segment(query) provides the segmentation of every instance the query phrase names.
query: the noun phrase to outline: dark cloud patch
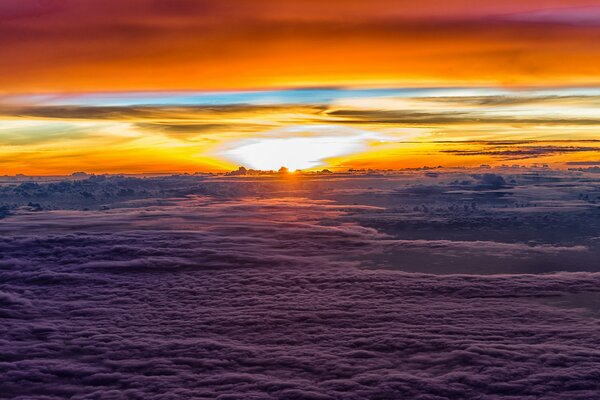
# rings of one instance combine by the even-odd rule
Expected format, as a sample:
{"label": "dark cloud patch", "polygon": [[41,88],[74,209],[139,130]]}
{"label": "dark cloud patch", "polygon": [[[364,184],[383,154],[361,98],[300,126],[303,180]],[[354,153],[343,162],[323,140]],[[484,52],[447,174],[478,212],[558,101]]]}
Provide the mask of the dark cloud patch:
{"label": "dark cloud patch", "polygon": [[160,132],[172,137],[183,139],[196,135],[209,133],[220,132],[232,128],[232,126],[227,124],[207,123],[181,123],[159,122],[154,123],[136,123],[136,127],[145,130]]}
{"label": "dark cloud patch", "polygon": [[434,123],[436,124],[458,122],[464,122],[472,118],[468,113],[462,112],[432,113],[434,112],[406,110],[395,110],[391,111],[377,110],[357,110],[336,109],[325,112],[325,115],[339,119],[338,122],[349,123],[380,123],[384,124],[405,123]]}
{"label": "dark cloud patch", "polygon": [[197,136],[203,135],[204,141],[209,139],[204,135],[218,134],[232,132],[248,132],[267,131],[273,129],[273,125],[245,123],[208,123],[196,123],[192,121],[188,122],[165,122],[158,121],[154,122],[145,122],[137,123],[134,125],[144,131],[150,131],[159,132],[178,139],[193,139]]}
{"label": "dark cloud patch", "polygon": [[547,117],[541,118],[537,117],[531,118],[500,116],[496,117],[479,112],[450,112],[446,111],[436,112],[432,112],[424,110],[358,110],[336,109],[325,112],[325,115],[336,119],[336,122],[354,124],[378,123],[383,124],[486,124],[507,124],[514,123],[539,125],[552,124],[581,125],[596,125],[600,124],[600,119],[590,118],[583,118]]}
{"label": "dark cloud patch", "polygon": [[525,146],[527,147],[486,150],[471,150],[455,149],[441,150],[441,152],[461,156],[478,156],[485,155],[495,157],[504,158],[508,160],[515,160],[532,158],[567,153],[592,152],[600,151],[600,147],[584,146]]}
{"label": "dark cloud patch", "polygon": [[[557,144],[580,143],[599,143],[600,140],[592,139],[579,139],[575,140],[569,139],[564,139],[562,140],[434,140],[428,141],[428,143],[443,144],[468,145],[497,146],[507,146],[533,144]],[[423,143],[418,141],[400,141],[397,143]]]}
{"label": "dark cloud patch", "polygon": [[590,165],[600,165],[600,161],[570,161],[572,162],[567,162],[564,164],[569,165],[581,166]]}
{"label": "dark cloud patch", "polygon": [[542,104],[556,104],[575,103],[580,105],[592,105],[599,104],[600,100],[597,96],[590,95],[586,96],[551,95],[543,96],[530,95],[526,96],[504,95],[489,95],[487,96],[447,96],[425,97],[419,97],[418,100],[437,103],[476,106],[516,106]]}
{"label": "dark cloud patch", "polygon": [[587,167],[589,168],[585,168],[571,169],[577,171],[589,173],[600,173],[600,167]]}
{"label": "dark cloud patch", "polygon": [[47,106],[4,106],[0,108],[0,114],[6,116],[63,119],[101,120],[121,121],[150,120],[178,120],[193,121],[204,117],[241,114],[246,115],[254,113],[295,111],[316,114],[325,110],[325,106],[283,105],[261,105],[241,104],[219,105],[147,105],[141,104],[133,106],[77,106],[73,105]]}
{"label": "dark cloud patch", "polygon": [[[416,106],[405,110],[371,110],[338,108],[333,105],[317,105],[287,104],[277,105],[243,104],[215,105],[147,105],[141,104],[128,106],[77,106],[73,105],[47,106],[40,105],[20,106],[0,106],[0,115],[24,118],[70,119],[112,121],[127,121],[145,124],[149,127],[177,133],[186,130],[186,126],[200,129],[212,126],[228,128],[219,118],[240,119],[229,123],[233,127],[239,128],[252,127],[251,117],[255,114],[263,117],[269,113],[274,121],[278,121],[277,114],[281,115],[280,123],[289,122],[289,114],[296,114],[303,122],[351,124],[430,124],[437,125],[460,124],[507,124],[591,126],[600,124],[600,120],[592,117],[544,116],[523,117],[506,115],[492,115],[481,110],[456,108],[460,111],[433,111]],[[533,99],[516,99],[500,97],[485,96],[473,98],[456,98],[456,102],[465,101],[465,106],[508,106],[511,101],[517,104],[520,100],[525,104]],[[434,98],[438,102],[451,102],[453,98]],[[553,96],[548,101],[554,100]]]}
{"label": "dark cloud patch", "polygon": [[477,179],[478,179],[483,186],[488,188],[495,189],[501,188],[506,186],[506,181],[503,176],[491,173],[486,173],[484,174],[476,174],[472,176]]}
{"label": "dark cloud patch", "polygon": [[84,119],[107,120],[119,120],[133,118],[139,118],[148,115],[151,110],[140,107],[130,107],[108,106],[97,107],[73,106],[29,106],[27,107],[5,107],[0,111],[3,115],[21,117],[49,118],[62,119]]}
{"label": "dark cloud patch", "polygon": [[600,7],[593,6],[587,7],[553,8],[547,9],[543,9],[509,15],[503,17],[507,20],[530,23],[549,24],[561,24],[592,27],[600,25]]}

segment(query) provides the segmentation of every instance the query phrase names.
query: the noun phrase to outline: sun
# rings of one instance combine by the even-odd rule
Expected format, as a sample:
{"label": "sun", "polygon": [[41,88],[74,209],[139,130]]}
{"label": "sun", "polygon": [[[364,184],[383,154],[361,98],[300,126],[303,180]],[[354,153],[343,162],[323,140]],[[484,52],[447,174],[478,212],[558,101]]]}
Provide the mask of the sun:
{"label": "sun", "polygon": [[332,158],[363,151],[371,140],[377,139],[378,134],[371,132],[343,127],[317,125],[319,126],[296,126],[270,132],[258,138],[246,139],[231,144],[221,153],[224,158],[253,169],[264,170],[276,170],[283,166],[291,171],[311,169],[328,166],[327,160]]}

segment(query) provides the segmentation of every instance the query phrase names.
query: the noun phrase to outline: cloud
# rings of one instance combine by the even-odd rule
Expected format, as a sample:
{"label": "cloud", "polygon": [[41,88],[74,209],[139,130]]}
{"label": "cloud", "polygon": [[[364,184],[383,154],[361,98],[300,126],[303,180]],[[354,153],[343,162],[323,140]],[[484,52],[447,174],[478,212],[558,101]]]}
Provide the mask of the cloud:
{"label": "cloud", "polygon": [[[508,83],[528,84],[595,83],[594,71],[587,68],[599,57],[594,47],[596,34],[594,29],[581,30],[578,25],[594,21],[595,10],[574,11],[583,1],[569,2],[572,11],[543,11],[550,3],[530,0],[502,5],[484,4],[473,7],[457,0],[443,5],[429,0],[418,5],[387,0],[346,2],[333,0],[326,5],[313,2],[258,0],[251,4],[238,0],[223,4],[208,2],[130,0],[126,6],[116,1],[22,1],[24,5],[4,5],[0,10],[0,19],[7,22],[0,34],[7,40],[2,53],[9,61],[0,66],[0,85],[11,92],[139,89],[145,90],[205,88],[228,89],[287,86],[299,82],[314,82],[324,85],[354,85],[361,82],[384,81],[395,86],[417,81],[432,85]],[[552,37],[545,47],[539,47],[540,36]],[[542,14],[526,15],[527,11],[540,8]],[[533,21],[550,21],[549,26]],[[252,48],[259,41],[263,46]],[[491,22],[496,29],[488,30]],[[554,62],[562,57],[563,63]]]}
{"label": "cloud", "polygon": [[[3,266],[0,277],[9,291],[12,316],[2,316],[5,328],[1,334],[0,390],[10,398],[65,398],[104,397],[158,399],[174,395],[180,398],[334,399],[339,398],[455,397],[498,396],[562,398],[587,398],[600,389],[595,371],[600,359],[597,349],[598,327],[586,314],[530,300],[597,289],[600,275],[588,273],[483,277],[454,275],[448,277],[355,269],[309,256],[275,263],[269,254],[276,250],[274,243],[265,248],[257,240],[262,259],[253,259],[245,243],[234,239],[229,252],[214,252],[215,260],[228,266],[214,264],[212,269],[209,253],[195,264],[179,262],[181,254],[198,254],[209,249],[201,238],[172,233],[149,232],[138,237],[134,234],[39,236],[8,245],[4,238],[2,253],[33,261],[27,266]],[[147,254],[168,250],[173,254],[166,259]],[[85,260],[106,257],[105,263]]]}
{"label": "cloud", "polygon": [[479,175],[473,175],[474,178],[479,179],[482,185],[487,188],[496,189],[504,187],[506,185],[506,181],[503,176],[491,173],[487,173]]}
{"label": "cloud", "polygon": [[442,255],[447,255],[452,253],[461,254],[470,253],[474,255],[478,253],[491,257],[511,258],[529,256],[538,253],[544,253],[555,254],[563,252],[580,252],[587,251],[588,247],[580,246],[531,245],[520,243],[506,243],[486,241],[463,241],[441,240],[394,240],[391,244],[405,250],[424,250],[436,252]]}
{"label": "cloud", "polygon": [[600,125],[600,119],[589,117],[573,117],[559,116],[555,117],[535,116],[511,116],[507,110],[506,115],[495,116],[475,110],[447,111],[432,112],[418,109],[406,110],[364,110],[342,109],[334,109],[326,112],[326,115],[336,119],[338,123],[359,124],[375,123],[382,124],[502,124],[514,123],[540,125],[554,124],[561,125]]}
{"label": "cloud", "polygon": [[[236,146],[254,151],[256,145],[281,147],[282,141],[264,140],[274,132],[284,132],[295,152],[281,157],[303,157],[296,168],[384,168],[419,167],[423,165],[423,150],[438,156],[440,165],[494,163],[501,157],[535,161],[536,152],[518,145],[529,143],[558,148],[559,143],[582,147],[584,142],[593,140],[600,121],[597,117],[598,93],[593,89],[556,89],[517,91],[482,89],[348,89],[322,88],[310,90],[273,90],[218,93],[206,92],[153,92],[125,91],[121,92],[41,95],[6,95],[1,98],[0,114],[6,119],[0,128],[6,131],[0,141],[6,144],[1,162],[10,173],[64,174],[76,169],[99,173],[110,172],[225,171],[247,162],[246,167],[276,169],[286,164],[280,160],[277,165],[265,166],[265,157],[251,160],[243,154],[226,154]],[[334,151],[324,157],[305,153],[319,151],[332,141],[330,132],[347,130],[360,127],[372,140],[345,144],[353,148],[342,153]],[[504,145],[502,149],[515,154],[490,153],[467,145],[476,143]],[[304,142],[306,136],[316,137],[316,146]],[[561,151],[563,163],[574,151]],[[461,155],[477,155],[479,160],[467,159]],[[295,149],[297,140],[303,149]],[[38,151],[41,144],[47,151]],[[514,140],[526,136],[528,140]]]}
{"label": "cloud", "polygon": [[600,25],[600,7],[572,7],[568,8],[555,8],[521,13],[508,16],[506,19],[514,21],[535,23],[556,24],[564,24],[580,26],[586,26],[591,27]]}
{"label": "cloud", "polygon": [[91,136],[89,126],[84,126],[80,124],[75,124],[64,121],[41,122],[37,121],[0,121],[0,144],[7,146],[17,146],[36,145],[85,138]]}
{"label": "cloud", "polygon": [[600,165],[600,161],[571,161],[564,164],[569,165],[579,165],[577,166],[586,165]]}
{"label": "cloud", "polygon": [[63,5],[58,0],[24,0],[16,3],[12,2],[4,2],[0,3],[0,20],[4,21],[8,21],[29,18],[38,18],[50,14],[56,13],[64,9]]}
{"label": "cloud", "polygon": [[[13,117],[29,117],[53,119],[110,120],[122,121],[157,122],[164,121],[181,122],[207,119],[222,118],[226,116],[240,117],[262,115],[271,113],[275,114],[296,113],[317,114],[323,110],[324,106],[261,104],[263,105],[243,104],[237,104],[233,98],[231,104],[170,104],[145,105],[143,97],[138,105],[113,106],[65,105],[36,105],[16,106],[9,103],[0,108],[2,115]],[[148,99],[149,103],[156,99]]]}
{"label": "cloud", "polygon": [[490,150],[467,150],[457,149],[441,150],[441,152],[455,155],[466,156],[478,156],[485,155],[503,158],[509,160],[515,160],[532,158],[551,155],[568,153],[591,152],[596,152],[600,151],[600,147],[584,146],[553,146],[527,146],[515,148],[510,148]]}
{"label": "cloud", "polygon": [[[598,377],[600,334],[593,308],[599,296],[600,272],[582,272],[583,261],[576,272],[512,273],[511,266],[555,260],[597,260],[590,236],[597,236],[597,222],[590,210],[535,213],[535,207],[519,208],[521,213],[494,207],[505,204],[501,197],[484,197],[497,191],[478,187],[479,182],[497,183],[500,171],[489,177],[476,171],[439,171],[424,187],[420,172],[376,176],[337,174],[298,176],[293,182],[282,178],[182,176],[136,178],[96,176],[7,186],[12,213],[0,223],[0,283],[0,394],[11,399],[115,398],[120,399],[280,399],[451,398],[592,399],[600,389]],[[577,202],[580,191],[592,191],[595,184],[573,172],[522,170],[502,173],[515,202],[543,201],[549,193],[555,201]],[[31,212],[18,206],[37,192],[48,211]],[[450,210],[457,198],[468,198],[479,192],[478,206]],[[438,263],[454,268],[443,276],[422,273]],[[464,275],[456,264],[478,263],[478,274]],[[482,276],[494,262],[502,263],[502,274]],[[471,194],[451,192],[466,178]],[[98,209],[96,201],[105,192],[110,194],[102,200],[108,209]],[[413,273],[400,271],[408,262],[418,270]],[[85,189],[96,199],[73,195]],[[527,231],[532,230],[537,242],[527,241]],[[550,240],[537,233],[536,228],[549,232]],[[27,193],[22,199],[13,190]]]}
{"label": "cloud", "polygon": [[419,98],[420,101],[431,103],[452,104],[462,106],[488,106],[499,107],[514,106],[551,105],[555,104],[559,105],[574,104],[584,105],[588,106],[597,105],[599,100],[597,96],[593,95],[555,94],[545,94],[533,93],[528,95],[512,93],[511,94],[497,95],[492,94],[479,96],[471,96],[467,95],[461,96],[441,96],[430,97],[424,96]]}

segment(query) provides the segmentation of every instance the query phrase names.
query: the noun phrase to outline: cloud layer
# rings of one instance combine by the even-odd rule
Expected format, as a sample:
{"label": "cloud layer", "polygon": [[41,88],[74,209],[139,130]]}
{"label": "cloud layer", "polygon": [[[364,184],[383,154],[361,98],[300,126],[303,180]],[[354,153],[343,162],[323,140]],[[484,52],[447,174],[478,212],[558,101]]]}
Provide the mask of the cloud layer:
{"label": "cloud layer", "polygon": [[[447,1],[442,5],[434,1],[413,2],[383,0],[369,1],[331,1],[326,4],[313,1],[285,0],[230,1],[225,4],[203,1],[130,0],[125,6],[119,1],[22,0],[17,3],[3,2],[0,11],[3,63],[0,67],[0,85],[11,92],[30,92],[136,89],[230,89],[303,85],[337,85],[382,83],[401,84],[428,83],[433,85],[466,83],[533,84],[598,83],[597,71],[592,67],[597,62],[598,10],[583,0],[510,1],[474,5],[462,0]],[[540,46],[539,37],[549,39]]]}
{"label": "cloud layer", "polygon": [[[94,177],[78,176],[56,182],[2,183],[0,201],[8,204],[0,226],[0,323],[0,397],[17,400],[100,399],[443,399],[447,398],[534,399],[590,399],[600,391],[600,365],[598,311],[600,274],[596,269],[598,212],[593,202],[597,190],[592,176],[577,172],[517,169],[452,172],[438,169],[399,174],[342,174],[302,175],[291,181],[280,177],[177,176],[152,178]],[[531,265],[553,261],[566,263],[536,276]],[[477,274],[460,274],[470,263],[478,268]]]}
{"label": "cloud layer", "polygon": [[318,88],[215,93],[211,92],[126,92],[38,95],[0,95],[0,164],[8,173],[63,174],[79,170],[101,173],[195,172],[232,170],[241,164],[254,169],[277,169],[283,166],[293,169],[323,168],[338,169],[358,168],[393,169],[424,166],[428,164],[474,166],[522,160],[527,163],[543,163],[561,167],[567,162],[594,160],[600,152],[597,139],[600,93],[595,89],[500,90],[487,88],[447,89],[363,89]]}
{"label": "cloud layer", "polygon": [[[244,243],[235,243],[229,253],[215,253],[194,241],[183,242],[175,232],[165,236],[144,236],[144,246],[131,235],[31,237],[37,247],[32,255],[9,250],[3,241],[0,307],[3,323],[0,389],[6,399],[102,398],[310,399],[413,398],[516,398],[583,399],[593,397],[599,389],[597,370],[600,361],[598,324],[584,310],[560,309],[532,300],[594,290],[600,283],[599,274],[580,273],[514,277],[434,276],[344,268],[313,258],[284,260],[266,256],[259,260],[246,253]],[[170,257],[157,256],[161,242],[173,249]],[[181,255],[192,252],[202,258],[182,260]]]}

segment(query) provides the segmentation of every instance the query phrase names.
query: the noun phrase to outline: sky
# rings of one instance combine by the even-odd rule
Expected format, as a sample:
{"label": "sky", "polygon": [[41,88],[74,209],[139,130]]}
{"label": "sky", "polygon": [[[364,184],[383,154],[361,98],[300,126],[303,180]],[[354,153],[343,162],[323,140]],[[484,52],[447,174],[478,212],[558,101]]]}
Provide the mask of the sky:
{"label": "sky", "polygon": [[0,327],[0,397],[10,399],[219,399],[286,400],[441,399],[586,400],[600,397],[600,0],[0,0]]}
{"label": "sky", "polygon": [[226,171],[241,165],[257,169],[295,169],[402,168],[429,165],[460,166],[543,163],[562,168],[570,163],[599,161],[598,138],[600,91],[600,2],[575,0],[477,1],[393,1],[235,0],[223,1],[157,0],[105,1],[45,0],[0,1],[0,147],[0,174],[66,174],[80,170],[99,173]]}

